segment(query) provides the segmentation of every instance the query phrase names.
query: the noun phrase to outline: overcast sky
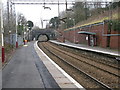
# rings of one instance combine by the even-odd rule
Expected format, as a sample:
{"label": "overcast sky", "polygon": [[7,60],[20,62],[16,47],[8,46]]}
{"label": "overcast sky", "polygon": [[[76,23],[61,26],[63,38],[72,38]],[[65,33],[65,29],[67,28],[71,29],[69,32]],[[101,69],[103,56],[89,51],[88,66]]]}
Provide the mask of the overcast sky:
{"label": "overcast sky", "polygon": [[[52,10],[46,9],[45,8],[44,10],[43,5],[15,5],[16,11],[20,13],[24,13],[22,14],[27,18],[25,19],[33,21],[36,26],[42,27],[41,24],[41,20],[49,20],[53,17],[58,16],[58,6],[56,5],[45,5],[46,7],[50,7],[51,9]],[[60,12],[65,10],[66,6],[65,8],[65,5],[60,5]],[[57,0],[45,0],[47,3],[48,1],[52,2],[59,1]],[[12,0],[15,1],[21,1],[19,2],[26,1],[31,1],[29,0]],[[31,0],[34,1],[45,1],[43,0]],[[45,21],[43,24],[45,28],[46,25],[45,23],[46,23]],[[74,0],[77,1],[85,1],[83,0]],[[59,0],[60,1],[64,1],[65,3],[66,0]],[[69,3],[69,1],[75,1],[73,0],[67,0]],[[103,0],[104,1],[111,1],[109,0]],[[3,0],[4,2],[8,0]],[[102,0],[98,0],[98,1],[102,1]],[[92,1],[94,0],[89,0]],[[67,6],[70,7],[72,6]]]}
{"label": "overcast sky", "polygon": [[[17,12],[23,13],[23,15],[28,19],[26,20],[30,20],[33,21],[35,25],[41,27],[41,20],[50,20],[52,17],[58,16],[58,6],[56,5],[46,5],[46,6],[51,8],[51,10],[49,9],[45,9],[44,10],[43,5],[16,5],[16,8]],[[60,11],[64,11],[65,9],[65,5],[60,5]],[[44,24],[44,28],[46,23],[45,21],[44,21],[43,26]]]}
{"label": "overcast sky", "polygon": [[[33,21],[36,26],[42,27],[41,24],[41,19],[43,20],[46,19],[44,20],[49,20],[53,17],[58,16],[58,6],[56,5],[46,5],[46,6],[51,8],[51,10],[47,9],[45,9],[44,10],[43,5],[16,5],[16,8],[17,12],[20,12],[24,14],[27,19],[28,20],[29,20]],[[45,2],[43,1],[50,2],[57,2],[58,0],[30,0],[33,1],[37,1],[35,2],[42,1]],[[84,0],[59,0],[61,2],[69,1],[67,2],[75,1],[86,1]],[[66,8],[66,6],[64,5],[60,5],[60,12],[65,10]],[[88,0],[91,1],[111,1],[109,0]],[[43,24],[44,28],[46,26],[46,22],[44,22]],[[22,0],[17,0],[15,1],[21,1],[22,3]],[[29,0],[23,0],[24,1],[31,1]],[[71,5],[68,5],[68,7],[71,7]]]}

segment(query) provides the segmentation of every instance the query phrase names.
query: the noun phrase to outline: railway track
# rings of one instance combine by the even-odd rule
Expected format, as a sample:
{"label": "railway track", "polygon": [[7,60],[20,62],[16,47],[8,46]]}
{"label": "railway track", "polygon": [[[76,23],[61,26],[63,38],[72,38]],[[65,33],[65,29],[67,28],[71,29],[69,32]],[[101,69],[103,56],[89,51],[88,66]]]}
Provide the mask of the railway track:
{"label": "railway track", "polygon": [[[82,56],[83,58],[81,58],[81,56],[80,57],[76,55],[72,54],[68,52],[64,51],[63,50],[59,49],[49,44],[50,47],[54,48],[55,50],[58,50],[59,52],[61,52],[71,57],[75,58],[77,60],[81,61],[81,62],[86,63],[88,65],[92,66],[103,71],[113,75],[120,78],[120,75],[118,74],[119,67],[115,67],[107,64],[104,64],[100,62],[96,62],[96,61],[94,61],[93,59],[84,56],[84,57]],[[112,70],[109,69],[105,69],[101,66],[103,64],[104,65],[104,67],[107,66],[107,68],[111,68],[114,69],[116,72],[112,72]],[[92,60],[92,62],[91,63],[86,61],[83,61],[83,58],[89,59],[88,60]],[[46,43],[48,45],[48,43]],[[100,63],[101,65],[99,65]],[[97,66],[98,64],[99,66]],[[97,63],[97,65],[96,64]],[[93,64],[94,63],[94,64]],[[100,66],[100,67],[99,67]]]}
{"label": "railway track", "polygon": [[[74,54],[81,57],[88,59],[92,61],[94,61],[107,66],[114,68],[118,70],[120,70],[120,66],[119,68],[118,63],[117,64],[113,64],[113,61],[112,64],[109,63],[112,63],[107,60],[107,62],[105,62],[105,60],[100,59],[102,60],[97,60],[97,61],[94,59],[92,59],[94,58],[89,56],[85,57],[87,56],[82,54],[78,54],[75,52],[71,52]],[[57,48],[58,48],[67,52],[70,52],[70,49],[63,47],[61,48],[60,46],[59,48],[58,45],[51,43],[52,45],[57,46]],[[116,61],[118,62],[117,59]],[[111,59],[113,59],[112,57]],[[64,48],[64,49],[63,50],[63,48]],[[68,50],[67,51],[67,49],[68,49]],[[79,52],[78,51],[78,53],[79,53]]]}
{"label": "railway track", "polygon": [[86,64],[92,67],[96,68],[100,70],[108,73],[116,77],[120,77],[119,75],[111,73],[112,72],[107,71],[96,66],[92,64],[86,62],[79,59],[80,57],[74,55],[68,52],[66,52],[55,47],[47,43],[43,44],[45,45],[41,44],[44,49],[45,49],[50,53],[60,59],[60,60],[68,65],[73,68],[77,71],[84,74],[86,76],[91,79],[92,79],[92,81],[96,82],[98,84],[102,87],[107,89],[111,89],[111,87],[106,84],[105,84],[99,80],[93,77],[93,76],[79,68],[78,66],[73,63],[70,62],[66,60],[66,58],[59,56],[58,56],[57,52],[55,52],[53,51],[58,51],[58,52],[64,54],[65,56],[66,54],[68,58],[69,55],[70,58],[74,58],[74,60],[78,60],[81,61],[81,62]]}

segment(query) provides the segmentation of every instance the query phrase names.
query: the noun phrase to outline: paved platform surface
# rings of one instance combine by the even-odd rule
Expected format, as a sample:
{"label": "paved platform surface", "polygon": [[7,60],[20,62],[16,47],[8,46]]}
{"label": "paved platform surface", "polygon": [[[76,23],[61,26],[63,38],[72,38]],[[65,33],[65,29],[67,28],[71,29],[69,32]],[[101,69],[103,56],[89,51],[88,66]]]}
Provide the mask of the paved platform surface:
{"label": "paved platform surface", "polygon": [[27,47],[27,45],[20,48],[15,52],[15,54],[10,61],[3,70],[2,73],[2,87],[5,88],[59,88],[58,84],[56,83],[54,79],[49,72],[43,63],[38,56],[34,48],[34,42],[30,43],[29,43]]}
{"label": "paved platform surface", "polygon": [[[105,54],[110,55],[116,56],[116,57],[120,57],[120,51],[119,53],[116,49],[116,51],[114,50],[102,48],[98,47],[94,47],[81,44],[76,44],[68,42],[62,43],[55,40],[51,40],[49,41],[57,44],[64,45],[70,47],[81,49],[91,51]],[[119,59],[120,59],[120,58],[119,58]]]}
{"label": "paved platform surface", "polygon": [[42,50],[38,48],[37,44],[35,42],[31,42],[26,45],[18,49],[17,50],[10,61],[5,67],[2,72],[2,88],[54,88],[56,89],[57,87],[57,90],[61,88],[73,88],[78,89],[82,88],[82,90],[83,90],[83,87],[79,84],[66,73],[58,66],[47,56],[46,55]]}

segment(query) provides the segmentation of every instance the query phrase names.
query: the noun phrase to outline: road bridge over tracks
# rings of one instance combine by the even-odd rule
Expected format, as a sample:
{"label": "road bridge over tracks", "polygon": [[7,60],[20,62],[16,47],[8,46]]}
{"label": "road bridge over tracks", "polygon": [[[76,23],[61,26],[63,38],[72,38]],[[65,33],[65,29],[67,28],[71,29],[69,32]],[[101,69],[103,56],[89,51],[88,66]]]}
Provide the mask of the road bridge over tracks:
{"label": "road bridge over tracks", "polygon": [[[53,30],[47,29],[49,30],[45,29],[42,29],[38,30],[33,30],[31,31],[29,37],[30,35],[29,40],[35,40],[33,39],[38,40],[39,36],[41,35],[45,35],[49,38],[47,39],[55,39],[56,37],[55,31]],[[28,37],[27,36],[27,38],[28,38]]]}

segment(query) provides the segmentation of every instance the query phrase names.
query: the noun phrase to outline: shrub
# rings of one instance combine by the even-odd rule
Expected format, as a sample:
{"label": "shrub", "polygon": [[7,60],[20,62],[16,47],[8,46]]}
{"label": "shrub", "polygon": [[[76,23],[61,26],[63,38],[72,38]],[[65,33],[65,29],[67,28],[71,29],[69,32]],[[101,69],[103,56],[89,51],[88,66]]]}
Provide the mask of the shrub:
{"label": "shrub", "polygon": [[109,20],[108,25],[108,30],[112,30],[119,31],[120,33],[120,20]]}

